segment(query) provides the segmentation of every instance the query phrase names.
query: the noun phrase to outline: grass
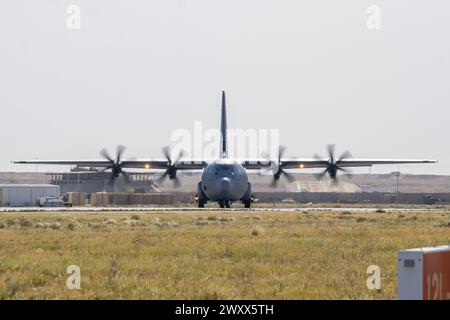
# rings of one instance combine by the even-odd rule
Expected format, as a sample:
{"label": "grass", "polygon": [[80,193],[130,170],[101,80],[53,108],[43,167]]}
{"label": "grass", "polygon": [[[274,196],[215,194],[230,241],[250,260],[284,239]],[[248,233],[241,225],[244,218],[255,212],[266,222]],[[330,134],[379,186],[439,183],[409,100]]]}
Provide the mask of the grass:
{"label": "grass", "polygon": [[[402,212],[402,216],[387,212],[376,213],[338,212],[257,212],[197,212],[93,213],[0,213],[0,257],[0,299],[248,299],[396,299],[396,254],[399,249],[450,244],[450,215],[446,208],[431,212]],[[366,288],[367,266],[377,264],[382,272],[381,291],[371,291]],[[81,290],[66,289],[68,265],[78,265],[81,269]],[[118,223],[104,223],[111,219]]]}

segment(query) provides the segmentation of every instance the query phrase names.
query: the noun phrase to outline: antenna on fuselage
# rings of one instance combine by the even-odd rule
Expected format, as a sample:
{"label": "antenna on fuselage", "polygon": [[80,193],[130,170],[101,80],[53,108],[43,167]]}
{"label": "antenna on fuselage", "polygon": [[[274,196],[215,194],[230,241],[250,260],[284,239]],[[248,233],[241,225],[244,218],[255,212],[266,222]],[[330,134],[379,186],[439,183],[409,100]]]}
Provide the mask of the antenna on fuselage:
{"label": "antenna on fuselage", "polygon": [[221,154],[220,157],[222,158],[226,158],[227,156],[227,129],[226,108],[226,100],[225,91],[222,91],[222,98],[221,119],[221,137],[220,150]]}

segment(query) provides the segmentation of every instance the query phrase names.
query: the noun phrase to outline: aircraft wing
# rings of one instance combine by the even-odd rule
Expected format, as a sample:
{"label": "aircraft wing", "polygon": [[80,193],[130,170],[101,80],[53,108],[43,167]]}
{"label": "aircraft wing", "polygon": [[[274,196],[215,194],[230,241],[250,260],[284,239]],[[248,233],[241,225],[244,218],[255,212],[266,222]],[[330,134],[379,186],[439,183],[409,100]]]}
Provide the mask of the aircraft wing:
{"label": "aircraft wing", "polygon": [[[168,161],[164,159],[158,160],[142,159],[137,160],[123,160],[121,163],[123,168],[130,168],[151,169],[167,169]],[[179,170],[200,170],[206,167],[207,163],[201,160],[181,160],[176,162],[176,168]]]}
{"label": "aircraft wing", "polygon": [[[326,160],[320,161],[313,159],[281,159],[284,168],[291,169],[315,168],[320,168],[326,166],[327,162]],[[261,159],[256,160],[243,160],[239,161],[243,166],[244,168],[249,169],[255,169],[270,168],[277,165],[277,161],[273,160]]]}
{"label": "aircraft wing", "polygon": [[107,160],[20,160],[18,161],[12,161],[13,164],[26,164],[49,165],[69,165],[83,167],[93,167],[97,168],[108,167],[111,165],[111,162]]}
{"label": "aircraft wing", "polygon": [[[26,164],[49,165],[66,165],[83,167],[102,168],[110,168],[112,165],[111,161],[107,160],[24,160],[12,161],[13,164]],[[133,159],[129,160],[120,160],[121,167],[125,168],[148,169],[166,169],[168,164],[167,159],[154,160],[156,159]],[[178,161],[176,165],[178,170],[199,170],[204,168],[208,164],[204,161],[191,160],[187,161]]]}
{"label": "aircraft wing", "polygon": [[[365,159],[349,158],[336,162],[341,167],[369,167],[373,165],[386,164],[413,164],[436,163],[436,160],[406,159]],[[104,168],[110,168],[112,164],[109,160],[28,160],[26,161],[13,161],[12,164],[27,164],[50,165],[67,165],[83,167]],[[281,159],[282,166],[286,169],[296,169],[319,168],[327,167],[329,163],[327,159],[308,159]],[[122,160],[120,165],[124,168],[147,169],[167,169],[168,161],[164,159],[157,160],[153,159],[133,159],[131,160]],[[247,169],[254,169],[269,168],[277,165],[277,161],[261,159],[257,160],[244,160],[239,162]],[[201,170],[207,166],[207,162],[200,160],[186,160],[182,161],[178,161],[176,165],[178,170]]]}
{"label": "aircraft wing", "polygon": [[[341,167],[369,167],[373,165],[386,164],[414,164],[435,163],[439,162],[437,160],[419,159],[366,159],[348,158],[335,162]],[[286,169],[296,169],[319,168],[323,168],[329,165],[328,159],[281,159],[282,166]],[[256,169],[267,168],[277,165],[277,161],[269,160],[253,160],[251,161],[241,161],[242,165],[247,169]]]}
{"label": "aircraft wing", "polygon": [[437,163],[437,160],[423,159],[424,160],[418,159],[355,159],[350,158],[339,161],[340,167],[365,167],[374,165],[387,164],[418,164],[433,163]]}

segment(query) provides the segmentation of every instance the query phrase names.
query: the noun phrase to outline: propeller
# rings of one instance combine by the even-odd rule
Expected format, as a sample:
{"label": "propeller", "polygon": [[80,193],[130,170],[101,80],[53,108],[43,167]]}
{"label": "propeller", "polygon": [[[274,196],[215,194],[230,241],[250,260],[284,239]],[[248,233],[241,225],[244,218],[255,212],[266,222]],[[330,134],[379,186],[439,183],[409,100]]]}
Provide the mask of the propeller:
{"label": "propeller", "polygon": [[[343,173],[352,174],[349,170],[345,168],[340,166],[340,162],[343,160],[351,157],[351,153],[348,151],[343,152],[336,160],[335,153],[335,145],[328,145],[327,150],[329,158],[326,161],[326,166],[324,171],[316,175],[316,179],[322,179],[327,173],[334,182],[337,183],[337,175],[338,171],[345,172]],[[323,161],[323,159],[315,153],[314,157],[316,160]]]}
{"label": "propeller", "polygon": [[270,185],[272,187],[277,187],[279,179],[284,175],[288,181],[292,183],[294,180],[295,182],[295,177],[291,174],[287,172],[283,169],[283,164],[281,160],[286,148],[284,146],[280,146],[279,149],[277,162],[275,166],[276,170],[273,170],[273,179]]}
{"label": "propeller", "polygon": [[179,179],[176,174],[178,169],[177,166],[180,159],[182,158],[183,154],[183,150],[180,150],[179,154],[175,160],[173,160],[171,155],[170,148],[167,146],[161,149],[164,155],[167,160],[167,168],[165,172],[158,178],[157,182],[160,183],[167,178],[168,175],[169,179],[174,181],[174,183],[175,187],[179,187],[181,184]]}
{"label": "propeller", "polygon": [[124,151],[126,147],[120,144],[117,148],[116,155],[115,159],[111,157],[106,148],[102,149],[100,153],[101,156],[110,162],[110,163],[111,164],[102,171],[111,170],[111,180],[113,180],[117,178],[121,175],[124,177],[127,182],[129,181],[129,177],[127,172],[123,171],[121,159]]}

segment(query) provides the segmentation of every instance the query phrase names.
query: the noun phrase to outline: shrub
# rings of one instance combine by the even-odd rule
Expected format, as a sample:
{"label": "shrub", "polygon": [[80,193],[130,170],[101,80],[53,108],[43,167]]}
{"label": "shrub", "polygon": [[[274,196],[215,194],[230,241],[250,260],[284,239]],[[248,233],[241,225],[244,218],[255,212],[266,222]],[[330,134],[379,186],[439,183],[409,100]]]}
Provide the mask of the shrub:
{"label": "shrub", "polygon": [[21,227],[29,227],[33,224],[30,221],[24,218],[21,218],[19,221],[20,228]]}
{"label": "shrub", "polygon": [[55,222],[51,224],[50,227],[51,229],[56,230],[60,229],[61,227],[61,223],[57,222]]}
{"label": "shrub", "polygon": [[101,227],[102,226],[98,223],[93,222],[89,222],[88,225],[90,228],[95,229],[100,229]]}
{"label": "shrub", "polygon": [[46,224],[43,222],[37,222],[35,225],[36,228],[46,228]]}
{"label": "shrub", "polygon": [[236,219],[233,217],[220,217],[217,219],[221,222],[226,222],[233,221]]}
{"label": "shrub", "polygon": [[252,236],[257,236],[261,234],[262,234],[263,230],[262,227],[258,226],[254,228],[253,227],[252,234],[251,232]]}
{"label": "shrub", "polygon": [[126,220],[122,221],[122,225],[123,224],[134,226],[138,224],[138,220],[132,219],[130,220]]}
{"label": "shrub", "polygon": [[162,223],[159,221],[155,221],[154,224],[156,227],[161,228],[163,227],[163,223]]}
{"label": "shrub", "polygon": [[173,221],[171,221],[167,222],[171,225],[170,226],[174,227],[178,227],[180,225],[178,223]]}

